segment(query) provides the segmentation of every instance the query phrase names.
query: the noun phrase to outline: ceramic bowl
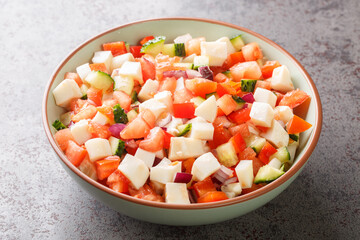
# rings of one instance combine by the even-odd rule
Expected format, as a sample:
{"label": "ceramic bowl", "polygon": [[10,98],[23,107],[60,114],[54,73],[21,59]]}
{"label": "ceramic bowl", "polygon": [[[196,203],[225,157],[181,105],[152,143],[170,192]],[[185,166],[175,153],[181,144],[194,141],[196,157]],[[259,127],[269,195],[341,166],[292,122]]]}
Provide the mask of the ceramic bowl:
{"label": "ceramic bowl", "polygon": [[[197,225],[214,223],[238,217],[256,209],[270,201],[288,187],[300,173],[315,147],[319,138],[322,124],[322,114],[320,98],[314,83],[306,71],[295,58],[277,44],[259,34],[242,27],[227,23],[207,19],[189,18],[166,18],[162,19],[154,19],[135,22],[123,25],[97,35],[82,44],[73,51],[61,62],[50,79],[44,94],[42,110],[42,119],[46,134],[50,143],[66,172],[85,190],[95,198],[121,213],[134,218],[154,223],[172,225]],[[75,67],[90,61],[94,52],[101,50],[102,43],[121,40],[135,45],[142,37],[150,35],[164,35],[169,40],[188,32],[194,37],[204,36],[209,42],[224,36],[230,37],[236,34],[241,34],[245,42],[257,42],[268,59],[278,61],[289,68],[294,86],[310,94],[311,100],[305,120],[313,125],[312,129],[307,131],[301,135],[301,140],[294,164],[286,173],[276,180],[260,189],[239,197],[218,202],[186,205],[160,203],[147,201],[116,192],[89,178],[69,162],[64,154],[57,145],[53,136],[54,130],[50,125],[64,111],[55,105],[52,91],[63,79],[64,73],[75,71]]]}

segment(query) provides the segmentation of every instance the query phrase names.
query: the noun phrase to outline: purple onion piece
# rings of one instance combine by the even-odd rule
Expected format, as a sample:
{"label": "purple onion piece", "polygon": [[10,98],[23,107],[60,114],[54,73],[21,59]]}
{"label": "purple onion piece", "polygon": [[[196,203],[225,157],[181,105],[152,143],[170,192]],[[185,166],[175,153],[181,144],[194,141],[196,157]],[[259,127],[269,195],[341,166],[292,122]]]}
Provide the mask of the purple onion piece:
{"label": "purple onion piece", "polygon": [[253,103],[255,100],[255,99],[252,93],[249,93],[245,95],[242,97],[243,100],[249,103]]}
{"label": "purple onion piece", "polygon": [[186,71],[188,78],[188,79],[199,78],[203,76],[199,73],[199,72],[195,70],[187,69]]}
{"label": "purple onion piece", "polygon": [[209,67],[210,66],[202,66],[198,68],[199,73],[202,75],[202,78],[209,79],[209,80],[213,80],[213,73]]}
{"label": "purple onion piece", "polygon": [[248,108],[248,104],[247,103],[243,105],[242,109]]}
{"label": "purple onion piece", "polygon": [[109,131],[110,131],[113,137],[120,138],[120,132],[127,126],[124,124],[116,123],[114,124],[109,127]]}
{"label": "purple onion piece", "polygon": [[177,79],[182,77],[184,78],[188,78],[186,71],[182,70],[172,70],[170,71],[164,71],[163,73],[163,77],[175,77]]}
{"label": "purple onion piece", "polygon": [[190,182],[192,178],[192,174],[186,173],[178,172],[175,177],[175,178],[174,182],[177,183],[186,183]]}
{"label": "purple onion piece", "polygon": [[228,185],[228,184],[237,182],[238,181],[237,177],[233,177],[228,179],[224,182],[224,185]]}

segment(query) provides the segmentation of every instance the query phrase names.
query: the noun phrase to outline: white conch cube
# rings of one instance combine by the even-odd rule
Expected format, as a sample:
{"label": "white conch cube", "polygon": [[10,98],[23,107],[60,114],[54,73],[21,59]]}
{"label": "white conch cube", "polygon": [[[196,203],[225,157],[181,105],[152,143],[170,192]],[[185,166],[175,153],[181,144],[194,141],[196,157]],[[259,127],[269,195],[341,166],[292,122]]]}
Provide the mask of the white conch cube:
{"label": "white conch cube", "polygon": [[142,187],[146,182],[149,176],[149,170],[145,163],[141,160],[129,154],[126,154],[124,158],[121,162],[118,168],[128,179],[135,188],[138,189]]}
{"label": "white conch cube", "polygon": [[112,152],[110,144],[108,140],[106,139],[98,138],[94,138],[85,142],[85,147],[88,153],[90,161],[94,162],[95,161],[109,156],[112,155]]}
{"label": "white conch cube", "polygon": [[82,97],[82,94],[80,89],[76,82],[72,79],[64,79],[53,91],[53,95],[55,99],[55,103],[59,106],[64,107],[68,107],[71,101],[74,99]]}
{"label": "white conch cube", "polygon": [[274,112],[271,106],[267,103],[258,102],[254,102],[251,109],[250,114],[251,121],[256,125],[264,127],[270,127],[274,118]]}

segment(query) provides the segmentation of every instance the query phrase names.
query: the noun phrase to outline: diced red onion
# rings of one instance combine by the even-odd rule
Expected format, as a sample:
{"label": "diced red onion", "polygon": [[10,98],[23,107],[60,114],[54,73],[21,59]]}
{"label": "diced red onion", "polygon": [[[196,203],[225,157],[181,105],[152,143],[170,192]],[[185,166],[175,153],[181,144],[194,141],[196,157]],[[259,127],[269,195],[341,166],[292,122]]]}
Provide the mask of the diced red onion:
{"label": "diced red onion", "polygon": [[238,181],[237,177],[233,177],[231,178],[230,178],[225,181],[224,181],[223,185],[226,185],[237,182]]}
{"label": "diced red onion", "polygon": [[223,183],[233,174],[233,171],[222,165],[218,171],[217,170],[213,176],[215,178],[220,182]]}
{"label": "diced red onion", "polygon": [[162,127],[161,128],[165,126],[172,120],[172,116],[171,114],[167,114],[167,116],[163,118],[156,121],[156,126]]}
{"label": "diced red onion", "polygon": [[248,108],[249,105],[248,104],[244,104],[242,108],[243,109]]}
{"label": "diced red onion", "polygon": [[197,203],[196,197],[194,193],[193,195],[193,192],[189,190],[188,189],[188,194],[190,202],[191,203]]}
{"label": "diced red onion", "polygon": [[241,98],[245,101],[249,103],[253,103],[255,100],[255,99],[252,93],[249,93],[247,94],[242,97]]}
{"label": "diced red onion", "polygon": [[209,79],[209,80],[213,80],[213,73],[210,69],[209,66],[202,66],[198,68],[199,73],[202,75],[202,78]]}
{"label": "diced red onion", "polygon": [[170,71],[164,71],[163,73],[163,77],[175,77],[177,79],[181,77],[186,78],[188,78],[188,76],[186,72],[187,71],[181,70],[172,70]]}
{"label": "diced red onion", "polygon": [[110,131],[113,137],[120,138],[120,132],[127,126],[125,125],[126,124],[116,123],[114,124],[109,127],[109,131]]}
{"label": "diced red onion", "polygon": [[155,158],[153,165],[154,168],[156,166],[163,160],[159,158]]}
{"label": "diced red onion", "polygon": [[190,182],[192,178],[192,174],[179,172],[177,173],[176,174],[174,182],[177,183],[186,183]]}
{"label": "diced red onion", "polygon": [[202,76],[199,72],[195,70],[187,69],[186,71],[188,80],[189,79],[198,78],[202,77]]}

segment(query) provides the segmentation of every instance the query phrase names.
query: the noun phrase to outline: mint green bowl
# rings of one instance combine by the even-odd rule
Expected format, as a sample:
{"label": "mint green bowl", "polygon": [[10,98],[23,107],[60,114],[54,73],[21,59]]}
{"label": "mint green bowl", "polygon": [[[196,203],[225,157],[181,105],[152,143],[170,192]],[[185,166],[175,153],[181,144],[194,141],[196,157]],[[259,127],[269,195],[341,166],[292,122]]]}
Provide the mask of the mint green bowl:
{"label": "mint green bowl", "polygon": [[[314,83],[308,74],[295,58],[275,43],[264,37],[247,29],[231,24],[207,19],[187,18],[165,18],[163,19],[154,19],[136,22],[120,26],[95,36],[78,47],[63,60],[53,74],[45,90],[42,108],[42,116],[45,132],[64,169],[81,187],[97,199],[119,212],[126,215],[140,220],[167,225],[198,225],[215,223],[241,216],[262,206],[274,198],[287,188],[292,181],[298,176],[315,147],[320,135],[322,120],[322,114],[320,98]],[[224,36],[230,37],[237,34],[241,34],[245,42],[258,42],[265,56],[271,60],[277,60],[289,68],[295,87],[306,92],[312,97],[305,120],[313,125],[312,131],[307,131],[301,135],[301,140],[294,164],[286,173],[273,182],[255,191],[239,197],[219,202],[187,205],[159,203],[137,199],[127,195],[116,192],[89,178],[69,162],[64,154],[57,145],[53,137],[54,131],[50,124],[64,111],[56,106],[52,94],[53,89],[62,81],[65,73],[75,71],[76,66],[90,61],[94,52],[101,50],[102,43],[121,40],[135,45],[142,37],[150,35],[165,35],[169,41],[184,33],[189,33],[194,37],[204,36],[207,40],[212,41]]]}

